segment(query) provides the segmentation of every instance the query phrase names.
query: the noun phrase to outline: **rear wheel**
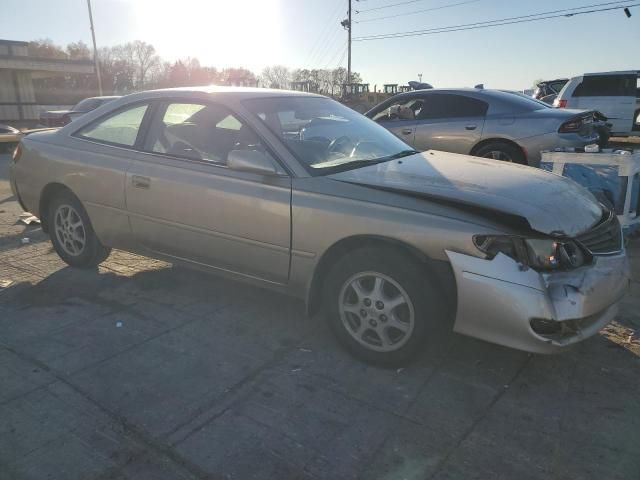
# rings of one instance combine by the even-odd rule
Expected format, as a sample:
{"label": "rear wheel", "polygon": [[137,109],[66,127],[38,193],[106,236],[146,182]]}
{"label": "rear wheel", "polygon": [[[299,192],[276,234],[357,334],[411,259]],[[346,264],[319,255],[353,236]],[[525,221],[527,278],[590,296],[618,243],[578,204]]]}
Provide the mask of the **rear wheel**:
{"label": "rear wheel", "polygon": [[492,142],[482,146],[475,152],[475,156],[514,163],[522,164],[526,164],[525,157],[521,149],[516,146],[503,142]]}
{"label": "rear wheel", "polygon": [[62,191],[54,198],[48,209],[48,222],[50,238],[57,253],[70,266],[82,268],[89,268],[97,266],[109,256],[111,249],[102,245],[96,236],[87,213],[77,198],[69,192]]}
{"label": "rear wheel", "polygon": [[354,355],[369,362],[386,366],[395,366],[406,362],[422,350],[428,348],[428,340],[441,339],[446,329],[442,300],[431,280],[418,262],[400,252],[388,249],[370,247],[360,249],[348,254],[335,264],[326,278],[324,288],[324,307],[326,319],[340,342]]}

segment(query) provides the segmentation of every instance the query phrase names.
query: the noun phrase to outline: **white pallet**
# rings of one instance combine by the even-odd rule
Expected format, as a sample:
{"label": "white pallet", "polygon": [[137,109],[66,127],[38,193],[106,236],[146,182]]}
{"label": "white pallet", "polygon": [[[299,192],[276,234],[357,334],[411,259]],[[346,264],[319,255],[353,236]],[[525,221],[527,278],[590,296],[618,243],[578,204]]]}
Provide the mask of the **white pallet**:
{"label": "white pallet", "polygon": [[619,177],[627,177],[625,200],[622,214],[618,215],[622,227],[627,231],[634,230],[640,227],[640,212],[636,211],[638,204],[632,205],[632,196],[633,180],[635,175],[640,175],[640,150],[636,150],[631,153],[624,154],[618,153],[621,150],[613,149],[603,149],[597,153],[590,153],[566,151],[542,151],[542,162],[553,164],[552,172],[562,176],[566,164],[597,165],[602,165],[617,166],[618,174]]}

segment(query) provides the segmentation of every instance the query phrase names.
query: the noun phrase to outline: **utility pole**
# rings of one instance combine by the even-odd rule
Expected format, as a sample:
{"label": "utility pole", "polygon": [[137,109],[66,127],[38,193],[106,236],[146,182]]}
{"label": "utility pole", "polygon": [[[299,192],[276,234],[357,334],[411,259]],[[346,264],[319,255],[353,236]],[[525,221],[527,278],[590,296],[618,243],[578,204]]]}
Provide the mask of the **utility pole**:
{"label": "utility pole", "polygon": [[351,54],[352,32],[352,0],[348,0],[348,58],[347,79],[347,83],[351,83]]}
{"label": "utility pole", "polygon": [[91,0],[87,0],[88,10],[89,14],[90,26],[92,37],[94,53],[94,60],[96,72],[98,83],[98,87],[99,95],[102,96],[103,94],[101,75],[98,58],[98,55],[94,27],[92,15]]}

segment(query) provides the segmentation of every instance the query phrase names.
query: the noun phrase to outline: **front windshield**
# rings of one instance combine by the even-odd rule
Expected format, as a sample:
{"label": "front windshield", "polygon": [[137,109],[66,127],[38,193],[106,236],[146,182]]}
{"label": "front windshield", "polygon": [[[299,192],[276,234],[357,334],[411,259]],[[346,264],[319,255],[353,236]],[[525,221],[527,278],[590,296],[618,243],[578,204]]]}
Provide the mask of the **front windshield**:
{"label": "front windshield", "polygon": [[322,175],[361,166],[365,164],[385,161],[415,152],[412,148],[384,128],[360,114],[332,100],[322,97],[298,97],[291,96],[246,100],[245,105],[254,114],[275,134],[279,137],[297,159],[313,175]]}

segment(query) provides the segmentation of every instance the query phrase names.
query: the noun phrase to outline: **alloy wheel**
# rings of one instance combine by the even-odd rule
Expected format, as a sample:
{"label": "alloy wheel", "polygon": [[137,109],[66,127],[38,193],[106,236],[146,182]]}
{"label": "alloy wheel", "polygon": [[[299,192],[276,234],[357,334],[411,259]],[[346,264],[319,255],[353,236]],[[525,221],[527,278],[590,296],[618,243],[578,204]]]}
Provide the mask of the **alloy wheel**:
{"label": "alloy wheel", "polygon": [[484,158],[488,158],[496,160],[509,162],[513,162],[513,160],[506,152],[499,150],[494,150],[487,152],[484,156]]}
{"label": "alloy wheel", "polygon": [[87,240],[86,230],[82,219],[78,212],[70,205],[65,204],[59,206],[56,211],[54,217],[54,227],[56,236],[59,244],[68,255],[76,257],[82,254],[85,248]]}
{"label": "alloy wheel", "polygon": [[415,324],[415,312],[413,304],[409,296],[399,283],[386,275],[376,272],[361,272],[352,276],[344,283],[339,296],[339,310],[342,323],[349,334],[359,343],[369,349],[380,352],[390,352],[401,348],[410,338],[413,332]]}

